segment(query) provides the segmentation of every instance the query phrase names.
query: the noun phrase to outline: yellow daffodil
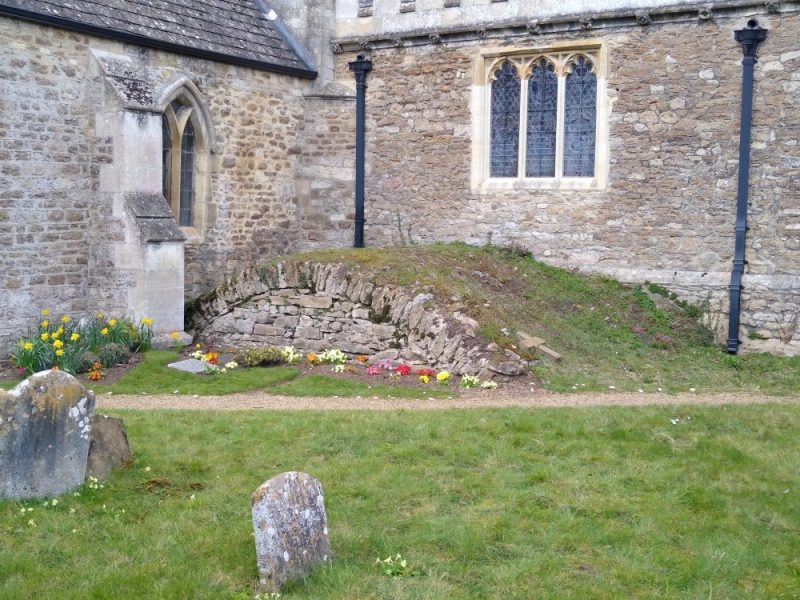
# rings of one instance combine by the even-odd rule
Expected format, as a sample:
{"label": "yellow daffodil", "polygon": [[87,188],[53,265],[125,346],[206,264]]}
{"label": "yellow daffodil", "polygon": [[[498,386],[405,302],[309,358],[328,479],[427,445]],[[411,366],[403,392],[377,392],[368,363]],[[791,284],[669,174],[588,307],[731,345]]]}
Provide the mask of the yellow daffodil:
{"label": "yellow daffodil", "polygon": [[44,316],[48,316],[50,312],[48,308],[47,310],[46,308],[42,310],[41,311],[41,315]]}
{"label": "yellow daffodil", "polygon": [[141,320],[141,324],[145,326],[151,326],[153,323],[153,319],[151,319],[146,317]]}
{"label": "yellow daffodil", "polygon": [[40,337],[42,341],[47,341],[49,338],[49,333],[45,332],[41,334]]}
{"label": "yellow daffodil", "polygon": [[108,325],[111,327],[113,327],[117,324],[117,320],[115,319],[111,319],[108,321]]}
{"label": "yellow daffodil", "polygon": [[63,342],[60,340],[56,339],[53,343],[53,347],[54,347],[58,349],[63,347]]}
{"label": "yellow daffodil", "polygon": [[61,320],[61,322],[65,324],[69,322],[70,321],[70,317],[66,315],[62,315]]}
{"label": "yellow daffodil", "polygon": [[42,329],[46,329],[49,325],[49,321],[47,320],[43,320],[40,322],[40,326]]}
{"label": "yellow daffodil", "polygon": [[72,333],[70,337],[70,340],[73,342],[78,341],[80,337],[80,334],[76,333]]}
{"label": "yellow daffodil", "polygon": [[33,343],[31,342],[25,342],[23,346],[22,346],[24,350],[29,351],[33,349]]}
{"label": "yellow daffodil", "polygon": [[107,327],[106,329],[105,327],[100,330],[101,335],[105,336],[108,335],[109,331]]}
{"label": "yellow daffodil", "polygon": [[56,356],[60,357],[64,355],[64,350],[62,349],[57,349],[55,353]]}

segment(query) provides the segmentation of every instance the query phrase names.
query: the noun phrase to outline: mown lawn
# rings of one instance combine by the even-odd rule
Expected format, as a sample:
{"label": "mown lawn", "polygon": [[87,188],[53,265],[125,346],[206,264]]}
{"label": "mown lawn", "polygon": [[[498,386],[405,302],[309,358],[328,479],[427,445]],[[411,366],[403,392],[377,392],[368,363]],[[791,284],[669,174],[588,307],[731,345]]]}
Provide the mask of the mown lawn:
{"label": "mown lawn", "polygon": [[[284,590],[282,598],[331,599],[638,598],[798,598],[800,588],[800,405],[776,404],[762,406],[610,408],[425,412],[320,412],[298,413],[122,412],[135,455],[134,466],[119,473],[102,489],[81,488],[80,496],[64,495],[55,507],[36,502],[0,502],[0,597],[7,599],[50,598],[253,598],[257,579],[249,511],[249,494],[266,479],[285,470],[304,470],[320,479],[325,489],[334,562]],[[394,578],[383,575],[374,560],[401,552],[419,576]]]}

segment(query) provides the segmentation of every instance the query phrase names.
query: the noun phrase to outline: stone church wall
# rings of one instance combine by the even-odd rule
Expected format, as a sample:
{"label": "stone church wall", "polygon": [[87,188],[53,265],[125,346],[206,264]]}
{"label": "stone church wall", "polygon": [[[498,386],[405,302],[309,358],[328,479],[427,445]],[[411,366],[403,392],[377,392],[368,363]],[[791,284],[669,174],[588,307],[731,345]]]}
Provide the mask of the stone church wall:
{"label": "stone church wall", "polygon": [[[137,72],[144,73],[155,92],[180,77],[187,77],[196,87],[207,109],[216,144],[210,155],[207,195],[196,200],[206,203],[204,227],[185,228],[185,291],[187,300],[219,284],[225,276],[269,256],[307,249],[351,244],[352,211],[352,94],[341,90],[305,97],[309,83],[292,77],[148,49],[12,19],[0,18],[0,115],[0,315],[0,357],[7,353],[45,307],[74,315],[95,313],[124,314],[136,281],[122,268],[125,238],[124,207],[119,206],[120,175],[114,161],[120,161],[122,131],[116,129],[124,104],[98,61],[99,54],[129,58]],[[142,146],[142,173],[160,168],[161,159]]]}
{"label": "stone church wall", "polygon": [[[726,326],[727,296],[732,261],[738,162],[738,131],[741,96],[741,46],[733,40],[733,30],[743,28],[749,16],[723,17],[620,27],[515,37],[506,42],[489,38],[463,42],[389,40],[386,44],[342,40],[336,75],[341,79],[352,78],[346,63],[365,47],[373,63],[367,90],[367,144],[366,241],[369,246],[446,240],[519,245],[551,264],[611,275],[628,282],[660,282],[695,302],[708,301],[720,331]],[[489,47],[546,47],[555,43],[599,40],[608,51],[607,94],[609,106],[608,183],[605,189],[580,191],[526,189],[482,192],[471,184],[475,116],[472,112],[480,51]],[[796,13],[776,15],[756,14],[770,34],[760,47],[756,75],[747,259],[741,336],[744,340],[749,332],[800,345],[798,326],[800,277],[800,111],[796,110],[800,97],[800,16]]]}

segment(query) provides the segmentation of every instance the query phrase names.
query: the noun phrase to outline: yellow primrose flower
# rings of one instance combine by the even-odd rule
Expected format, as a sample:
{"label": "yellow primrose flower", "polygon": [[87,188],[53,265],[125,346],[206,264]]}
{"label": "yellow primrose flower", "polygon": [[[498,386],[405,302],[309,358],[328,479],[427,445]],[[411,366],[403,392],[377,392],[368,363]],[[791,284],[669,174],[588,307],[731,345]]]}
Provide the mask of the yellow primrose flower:
{"label": "yellow primrose flower", "polygon": [[62,349],[57,349],[55,353],[56,356],[60,357],[64,355],[64,350]]}
{"label": "yellow primrose flower", "polygon": [[22,346],[24,350],[29,351],[33,349],[33,343],[31,342],[25,342],[23,346]]}
{"label": "yellow primrose flower", "polygon": [[40,337],[42,341],[47,341],[49,338],[49,333],[45,332],[41,334]]}
{"label": "yellow primrose flower", "polygon": [[447,371],[440,371],[436,376],[437,381],[441,383],[446,383],[449,379],[451,374]]}
{"label": "yellow primrose flower", "polygon": [[180,337],[180,333],[178,331],[174,331],[169,334],[169,335],[173,340],[177,341]]}
{"label": "yellow primrose flower", "polygon": [[66,315],[62,315],[61,320],[61,322],[65,324],[69,322],[70,321],[70,317]]}
{"label": "yellow primrose flower", "polygon": [[43,329],[48,327],[49,325],[49,321],[47,320],[42,320],[40,323],[40,327],[43,328]]}
{"label": "yellow primrose flower", "polygon": [[72,333],[70,339],[73,342],[78,341],[80,337],[80,334],[76,333]]}
{"label": "yellow primrose flower", "polygon": [[62,348],[63,346],[63,342],[60,340],[56,339],[53,343],[53,347],[57,348]]}
{"label": "yellow primrose flower", "polygon": [[48,316],[50,312],[49,309],[46,308],[41,310],[41,315],[44,316]]}
{"label": "yellow primrose flower", "polygon": [[101,335],[105,336],[108,335],[109,329],[104,327],[100,331]]}
{"label": "yellow primrose flower", "polygon": [[419,376],[420,383],[427,384],[429,381],[429,376],[427,375],[423,375]]}
{"label": "yellow primrose flower", "polygon": [[113,327],[117,324],[117,320],[115,319],[111,319],[108,321],[108,325],[111,327]]}

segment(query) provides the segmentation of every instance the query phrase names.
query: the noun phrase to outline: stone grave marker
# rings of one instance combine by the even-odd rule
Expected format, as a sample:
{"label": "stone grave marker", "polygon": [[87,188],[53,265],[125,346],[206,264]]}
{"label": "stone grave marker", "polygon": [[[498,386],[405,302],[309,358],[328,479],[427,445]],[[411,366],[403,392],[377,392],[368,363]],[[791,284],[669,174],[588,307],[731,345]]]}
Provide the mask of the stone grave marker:
{"label": "stone grave marker", "polygon": [[329,542],[323,492],[320,482],[309,475],[301,472],[285,472],[262,484],[253,494],[251,501],[255,543],[260,582],[263,589],[268,592],[279,592],[283,583],[306,573],[315,565],[329,561]]}
{"label": "stone grave marker", "polygon": [[73,376],[61,371],[45,371],[33,375],[8,392],[0,390],[0,498],[19,499],[57,496],[80,486],[84,481],[90,442],[91,419],[95,402],[94,393],[85,389]]}
{"label": "stone grave marker", "polygon": [[209,364],[198,359],[190,358],[167,364],[168,368],[170,368],[185,372],[197,374],[205,373],[209,366]]}

